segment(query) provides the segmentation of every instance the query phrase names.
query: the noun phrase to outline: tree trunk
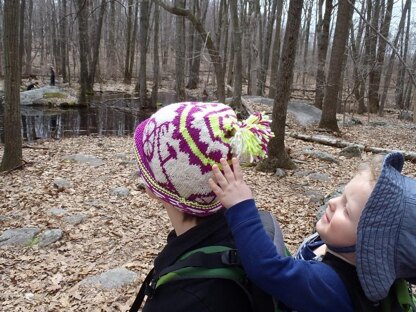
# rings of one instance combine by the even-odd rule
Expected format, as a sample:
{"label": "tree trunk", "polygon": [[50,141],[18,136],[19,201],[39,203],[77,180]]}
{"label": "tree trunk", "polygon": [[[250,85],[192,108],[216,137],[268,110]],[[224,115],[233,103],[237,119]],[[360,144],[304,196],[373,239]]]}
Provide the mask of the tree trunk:
{"label": "tree trunk", "polygon": [[[3,39],[4,30],[3,27],[3,23],[0,23],[0,78],[2,78],[4,77],[3,72],[3,60],[4,56]],[[0,0],[0,21],[3,21],[4,19],[4,15],[3,2],[4,1]]]}
{"label": "tree trunk", "polygon": [[21,0],[20,9],[20,15],[19,22],[20,20],[19,31],[19,41],[18,39],[19,45],[19,70],[22,70],[23,66],[23,59],[25,47],[24,33],[25,25],[24,21],[25,21],[26,1],[27,0]]}
{"label": "tree trunk", "polygon": [[[149,23],[149,17],[150,13],[148,0],[144,0],[141,4],[140,11],[140,32],[139,36],[140,46],[140,63],[138,85],[138,90],[140,98],[140,104],[146,106],[147,100],[147,64],[146,60],[147,52],[147,42]],[[154,81],[159,78],[154,76]],[[159,10],[159,6],[156,4],[154,5],[158,7],[158,14]],[[158,41],[154,44],[157,45]],[[156,69],[159,70],[159,68]]]}
{"label": "tree trunk", "polygon": [[62,0],[61,6],[60,23],[60,34],[61,56],[61,62],[60,66],[62,77],[63,84],[68,82],[67,69],[67,60],[68,50],[67,45],[68,47],[67,22],[67,0]]}
{"label": "tree trunk", "polygon": [[[329,33],[330,22],[332,13],[333,5],[332,0],[326,0],[325,3],[326,3],[324,17],[320,22],[320,24],[318,27],[318,60],[316,78],[316,89],[315,100],[314,104],[317,108],[322,109],[322,105],[324,97],[324,91],[326,82],[325,75],[325,67],[328,49]],[[323,0],[321,0],[321,4],[323,4]]]}
{"label": "tree trunk", "polygon": [[[267,27],[265,40],[263,48],[262,64],[260,67],[259,80],[257,92],[257,95],[263,96],[265,92],[265,88],[267,77],[267,73],[269,65],[270,47],[271,46],[274,23],[276,16],[276,12],[277,4],[278,0],[273,0],[270,14],[267,20]],[[282,0],[278,1],[283,2]]]}
{"label": "tree trunk", "polygon": [[130,58],[132,43],[132,39],[133,17],[133,0],[128,0],[128,16],[127,23],[126,44],[125,64],[124,77],[124,82],[125,84],[129,84],[131,83],[132,73],[128,70],[130,70]]}
{"label": "tree trunk", "polygon": [[379,104],[378,89],[379,85],[376,80],[375,73],[377,65],[377,58],[376,54],[377,46],[377,42],[382,39],[378,40],[378,36],[374,30],[379,31],[379,26],[380,8],[381,10],[380,4],[380,0],[367,0],[370,1],[374,1],[374,9],[371,21],[372,29],[370,32],[370,64],[371,68],[369,74],[369,82],[368,95],[369,111],[372,113],[377,113],[379,109]]}
{"label": "tree trunk", "polygon": [[[136,1],[135,6],[134,21],[133,32],[131,42],[131,49],[129,67],[129,71],[132,77],[133,73],[134,64],[135,56],[136,41],[138,29],[138,15],[139,5],[139,1]],[[148,2],[147,0],[144,2]]]}
{"label": "tree trunk", "polygon": [[237,0],[230,0],[229,5],[230,5],[230,9],[232,24],[233,38],[235,58],[234,75],[234,92],[233,97],[231,102],[231,106],[236,110],[241,112],[242,108],[241,98],[242,92],[242,59],[241,36],[241,32],[238,17]]}
{"label": "tree trunk", "polygon": [[79,41],[80,65],[80,88],[79,101],[81,105],[87,105],[87,95],[91,94],[94,91],[89,89],[89,67],[90,51],[88,23],[88,12],[86,2],[83,0],[77,0],[76,4],[77,4],[78,15]]}
{"label": "tree trunk", "polygon": [[[310,31],[310,27],[312,16],[312,9],[313,3],[311,2],[310,1],[307,15],[307,19],[305,33],[305,42],[303,60],[303,68],[302,79],[302,83],[304,90],[306,89],[306,78],[308,71],[308,61],[309,43]],[[305,91],[304,93],[305,96]]]}
{"label": "tree trunk", "polygon": [[[389,59],[389,63],[388,63],[384,81],[383,89],[380,106],[379,109],[379,115],[382,116],[384,112],[384,108],[387,96],[388,88],[389,87],[392,73],[394,64],[395,53],[396,52],[392,51]],[[411,0],[406,0],[406,2],[403,8],[401,18],[399,24],[397,28],[397,33],[393,43],[393,45],[396,49],[400,35],[403,30],[406,17],[406,15],[409,11],[411,3]]]}
{"label": "tree trunk", "polygon": [[115,35],[116,29],[116,25],[115,21],[116,17],[115,12],[115,8],[116,0],[110,0],[110,13],[108,17],[109,24],[108,25],[108,33],[107,54],[107,58],[108,72],[113,80],[116,79],[116,75],[117,61],[115,52],[116,50]]}
{"label": "tree trunk", "polygon": [[[377,52],[376,63],[371,77],[372,81],[373,88],[372,89],[371,96],[368,100],[374,102],[372,105],[373,109],[377,108],[377,113],[379,110],[379,93],[381,77],[381,74],[384,63],[386,47],[386,41],[381,39],[380,38]],[[394,0],[388,0],[384,18],[380,28],[381,28],[381,34],[386,38],[388,38],[392,13],[393,5]]]}
{"label": "tree trunk", "polygon": [[102,29],[105,11],[106,11],[107,0],[102,0],[100,8],[98,23],[96,28],[96,32],[94,37],[95,39],[93,49],[93,54],[92,63],[90,69],[88,83],[89,81],[89,88],[92,92],[93,94],[93,88],[95,80],[97,65],[99,61],[99,49],[101,41]]}
{"label": "tree trunk", "polygon": [[4,3],[3,33],[5,75],[8,79],[5,80],[4,85],[5,96],[4,101],[4,151],[0,167],[0,171],[8,171],[20,167],[22,163],[22,143],[21,126],[20,103],[20,69],[19,65],[20,60],[15,56],[19,54],[19,46],[17,38],[19,37],[19,1],[11,0],[5,0]]}
{"label": "tree trunk", "polygon": [[352,16],[354,0],[351,5],[346,1],[341,1],[339,4],[334,37],[328,73],[328,76],[325,95],[323,104],[323,108],[319,127],[338,132],[339,130],[336,118],[336,106],[340,83],[340,75],[342,68],[343,58],[348,38],[349,28]]}
{"label": "tree trunk", "polygon": [[302,14],[303,0],[291,0],[289,6],[288,15],[282,53],[282,59],[280,64],[276,88],[277,92],[274,102],[272,116],[272,121],[271,128],[275,136],[270,141],[268,145],[269,151],[269,158],[259,164],[258,170],[275,171],[276,167],[292,169],[295,167],[286,151],[284,139],[285,137],[285,128],[288,102],[290,97],[291,87],[293,80],[293,73],[298,40]]}
{"label": "tree trunk", "polygon": [[32,26],[33,18],[32,20],[33,14],[33,0],[29,0],[28,7],[27,29],[26,43],[25,48],[26,57],[25,66],[25,75],[30,76],[32,73]]}
{"label": "tree trunk", "polygon": [[[156,2],[154,5],[154,25],[153,56],[153,82],[151,100],[151,109],[156,110],[157,108],[157,103],[159,83],[159,27],[159,21],[160,7]],[[139,17],[142,19],[142,16]],[[142,21],[139,22],[142,23]]]}
{"label": "tree trunk", "polygon": [[270,86],[268,96],[270,98],[274,98],[276,94],[276,89],[275,87],[277,84],[278,69],[280,58],[281,36],[280,38],[282,19],[283,5],[283,1],[278,1],[276,13],[276,25],[275,34],[272,51],[271,69],[270,78]]}
{"label": "tree trunk", "polygon": [[[178,102],[186,99],[185,82],[185,57],[186,53],[185,30],[185,22],[184,17],[180,16],[176,16],[176,36],[175,45],[176,49],[175,64],[175,89]],[[176,7],[184,9],[185,7],[185,0],[175,0],[174,2]]]}

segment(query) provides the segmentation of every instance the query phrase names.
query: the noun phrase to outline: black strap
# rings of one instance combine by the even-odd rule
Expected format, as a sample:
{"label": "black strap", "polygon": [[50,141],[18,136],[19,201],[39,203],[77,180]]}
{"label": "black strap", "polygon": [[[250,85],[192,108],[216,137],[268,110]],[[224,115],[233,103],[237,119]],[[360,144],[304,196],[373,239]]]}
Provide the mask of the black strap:
{"label": "black strap", "polygon": [[146,294],[146,290],[149,286],[154,274],[154,268],[152,268],[146,277],[143,283],[142,284],[140,289],[133,304],[130,309],[129,312],[135,312],[139,311],[140,308]]}
{"label": "black strap", "polygon": [[198,252],[194,253],[183,259],[177,261],[173,264],[167,267],[160,272],[159,276],[162,276],[168,273],[187,267],[202,267],[207,269],[224,268],[230,266],[241,266],[237,251],[234,249],[226,250],[226,251],[210,253]]}

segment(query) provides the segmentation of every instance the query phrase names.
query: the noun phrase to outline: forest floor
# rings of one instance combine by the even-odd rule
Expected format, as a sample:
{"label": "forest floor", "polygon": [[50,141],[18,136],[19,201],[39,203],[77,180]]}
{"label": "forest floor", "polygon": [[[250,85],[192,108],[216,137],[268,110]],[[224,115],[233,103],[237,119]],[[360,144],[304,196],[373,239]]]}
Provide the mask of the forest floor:
{"label": "forest floor", "polygon": [[[47,229],[61,229],[64,233],[62,238],[49,246],[41,247],[36,244],[26,247],[6,246],[0,247],[0,311],[126,311],[132,303],[143,279],[152,265],[152,260],[163,247],[167,234],[171,229],[166,214],[161,206],[147,196],[141,187],[134,158],[132,137],[84,137],[56,140],[39,140],[23,148],[24,168],[0,176],[0,233],[8,229],[24,227],[36,227],[43,231]],[[339,155],[340,149],[315,143],[308,143],[286,136],[286,145],[298,166],[296,170],[288,171],[284,177],[258,172],[252,167],[244,168],[246,180],[253,190],[259,208],[272,211],[280,223],[290,250],[294,251],[303,238],[313,232],[317,211],[324,197],[351,178],[358,163],[368,159],[373,155],[363,152],[361,160],[354,158],[348,159]],[[416,125],[410,122],[397,120],[397,112],[391,111],[383,118],[371,115],[370,120],[386,123],[368,123],[367,116],[353,116],[362,121],[361,125],[341,126],[340,139],[369,146],[416,151]],[[134,282],[126,286],[110,290],[78,284],[84,279],[121,266],[138,274]],[[102,160],[103,164],[97,167],[64,160],[63,157],[70,154],[92,155]],[[339,163],[330,163],[310,157],[304,151],[307,148],[330,153]],[[287,131],[307,134],[323,134],[315,127],[303,128],[288,117]],[[86,218],[81,224],[73,225],[65,221],[65,216],[81,214]],[[404,173],[416,177],[416,164],[406,161]],[[59,189],[54,186],[56,178],[65,178],[71,186]],[[112,189],[123,186],[129,190],[129,196],[113,195]],[[63,214],[51,213],[58,207]],[[324,178],[316,179],[314,173],[321,174]],[[271,108],[255,106],[259,110],[267,110]],[[0,159],[5,148],[0,146]]]}

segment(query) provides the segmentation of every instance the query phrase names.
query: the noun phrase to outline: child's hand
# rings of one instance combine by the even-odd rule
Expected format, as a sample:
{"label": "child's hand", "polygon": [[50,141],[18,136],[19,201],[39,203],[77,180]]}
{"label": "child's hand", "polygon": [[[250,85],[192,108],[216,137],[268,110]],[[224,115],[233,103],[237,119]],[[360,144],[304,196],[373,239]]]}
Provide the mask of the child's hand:
{"label": "child's hand", "polygon": [[223,167],[224,175],[220,170],[217,165],[214,165],[212,169],[214,175],[214,179],[209,179],[209,183],[212,190],[216,195],[225,208],[229,208],[243,201],[249,199],[253,199],[252,194],[250,189],[244,181],[243,176],[238,159],[233,157],[232,162],[234,172],[233,172],[225,159],[221,159],[220,162]]}

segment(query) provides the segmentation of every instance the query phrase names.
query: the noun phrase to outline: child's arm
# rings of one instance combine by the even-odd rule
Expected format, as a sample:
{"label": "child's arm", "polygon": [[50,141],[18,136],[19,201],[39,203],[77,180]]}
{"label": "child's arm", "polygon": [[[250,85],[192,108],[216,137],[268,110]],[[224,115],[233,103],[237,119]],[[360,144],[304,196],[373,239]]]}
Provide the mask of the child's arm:
{"label": "child's arm", "polygon": [[301,311],[334,311],[334,307],[339,311],[352,311],[352,305],[344,285],[335,271],[327,265],[314,261],[295,260],[290,257],[283,257],[278,254],[272,241],[267,235],[263,227],[250,190],[243,179],[242,173],[237,160],[232,159],[234,173],[225,161],[221,161],[224,171],[224,176],[215,165],[213,171],[216,183],[211,179],[210,184],[212,189],[226,208],[226,217],[232,231],[241,260],[247,274],[252,281],[264,290],[293,309]]}

